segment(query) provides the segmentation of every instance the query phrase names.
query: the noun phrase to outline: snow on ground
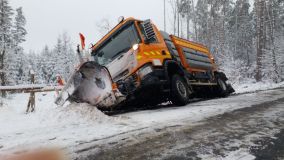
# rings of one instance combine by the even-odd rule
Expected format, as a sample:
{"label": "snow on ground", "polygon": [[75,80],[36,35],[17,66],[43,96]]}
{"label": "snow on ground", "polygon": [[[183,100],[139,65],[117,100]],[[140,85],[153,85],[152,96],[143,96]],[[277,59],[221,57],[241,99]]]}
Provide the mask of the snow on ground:
{"label": "snow on ground", "polygon": [[273,89],[281,87],[284,87],[284,82],[278,83],[274,83],[267,81],[269,82],[258,82],[253,81],[243,84],[234,84],[232,85],[235,90],[237,94],[240,93],[247,93],[251,92],[260,91],[266,90]]}
{"label": "snow on ground", "polygon": [[89,139],[88,135],[95,135],[100,137],[107,135],[106,132],[112,133],[116,133],[120,130],[118,126],[111,126],[114,125],[121,125],[117,123],[113,124],[111,121],[119,121],[118,118],[112,118],[105,115],[93,107],[86,104],[72,105],[66,106],[68,107],[59,108],[54,104],[55,94],[53,93],[45,94],[36,94],[36,112],[34,113],[26,114],[25,111],[29,95],[27,94],[17,94],[10,96],[8,100],[4,100],[4,105],[0,109],[0,153],[8,149],[28,147],[49,145],[53,146],[56,145],[65,146],[73,143],[78,140],[81,140],[83,136],[85,141]]}
{"label": "snow on ground", "polygon": [[[94,107],[84,104],[71,105],[63,107],[58,107],[53,103],[55,99],[55,92],[50,92],[46,94],[40,93],[36,94],[36,113],[24,114],[28,100],[29,94],[16,94],[12,95],[7,99],[1,100],[3,104],[0,108],[0,153],[4,154],[13,152],[17,150],[50,146],[56,146],[69,149],[79,144],[97,139],[101,139],[128,132],[130,133],[134,131],[157,127],[161,128],[166,126],[187,123],[194,123],[206,118],[241,108],[247,107],[253,104],[259,104],[268,100],[275,100],[284,96],[280,94],[272,96],[266,93],[270,91],[265,91],[258,93],[253,93],[242,95],[232,96],[228,98],[211,100],[192,103],[183,107],[171,107],[154,110],[138,111],[110,117],[105,115]],[[238,91],[245,91],[241,89]]]}
{"label": "snow on ground", "polygon": [[231,153],[224,158],[221,159],[223,160],[254,160],[256,157],[250,154],[249,151],[248,151],[244,149],[239,149],[241,150],[238,150],[230,152]]}

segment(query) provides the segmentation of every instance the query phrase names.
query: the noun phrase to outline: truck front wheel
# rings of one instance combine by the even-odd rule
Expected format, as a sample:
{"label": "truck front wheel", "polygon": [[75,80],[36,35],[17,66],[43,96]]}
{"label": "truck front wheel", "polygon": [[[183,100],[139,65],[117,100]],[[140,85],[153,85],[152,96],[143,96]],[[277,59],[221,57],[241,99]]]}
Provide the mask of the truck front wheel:
{"label": "truck front wheel", "polygon": [[171,79],[171,100],[175,105],[182,106],[187,104],[189,100],[189,90],[188,86],[185,81],[181,76],[177,75],[173,75]]}

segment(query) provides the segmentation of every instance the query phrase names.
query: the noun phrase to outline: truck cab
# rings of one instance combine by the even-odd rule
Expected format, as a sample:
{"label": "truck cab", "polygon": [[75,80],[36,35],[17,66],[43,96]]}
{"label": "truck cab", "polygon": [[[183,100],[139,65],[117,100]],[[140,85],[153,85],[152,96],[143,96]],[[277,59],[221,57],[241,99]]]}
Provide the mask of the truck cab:
{"label": "truck cab", "polygon": [[227,79],[224,73],[218,71],[212,55],[204,45],[189,41],[175,36],[159,30],[150,20],[143,21],[132,18],[128,18],[123,20],[108,33],[97,43],[92,47],[92,56],[96,62],[107,68],[113,81],[117,86],[120,92],[127,97],[125,103],[136,104],[157,104],[169,100],[178,105],[186,105],[191,97],[203,97],[226,96],[233,91],[232,87],[226,83]]}
{"label": "truck cab", "polygon": [[[109,70],[114,81],[120,80],[135,73],[145,65],[162,66],[165,59],[171,59],[171,55],[167,51],[166,53],[167,48],[161,37],[157,36],[159,31],[155,32],[155,26],[154,28],[155,36],[150,39],[146,39],[145,33],[144,29],[142,25],[143,21],[132,19],[134,18],[128,18],[120,23],[101,40],[94,46],[92,51],[92,55],[97,62],[101,65],[106,66]],[[143,75],[143,71],[139,73]]]}

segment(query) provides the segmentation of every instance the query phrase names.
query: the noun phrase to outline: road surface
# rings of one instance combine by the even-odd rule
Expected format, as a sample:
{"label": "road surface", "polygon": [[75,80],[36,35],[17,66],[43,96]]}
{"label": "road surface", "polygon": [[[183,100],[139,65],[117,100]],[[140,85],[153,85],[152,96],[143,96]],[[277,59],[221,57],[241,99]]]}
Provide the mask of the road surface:
{"label": "road surface", "polygon": [[[161,108],[133,113],[125,113],[123,116],[139,120],[143,114],[149,114],[149,117],[154,116],[152,125],[144,128],[140,128],[101,139],[97,139],[78,145],[74,151],[73,157],[78,160],[105,159],[154,159],[177,160],[190,159],[194,160],[205,159],[250,160],[248,159],[267,160],[284,160],[284,89],[275,89],[277,90],[263,91],[249,94],[235,95],[228,98],[210,100],[199,102],[194,102],[184,107],[175,107]],[[192,108],[192,112],[194,112],[194,116],[185,117],[180,115],[182,113],[176,111],[185,109]],[[163,116],[168,112],[168,117],[169,121],[162,122],[164,118],[159,121],[159,112]],[[220,110],[220,114],[212,114],[213,109]],[[222,114],[224,106],[230,107]],[[141,119],[147,123],[152,120]],[[200,108],[200,112],[196,112],[196,107]],[[186,110],[188,115],[192,114],[190,111]]]}
{"label": "road surface", "polygon": [[163,159],[168,160],[172,159],[176,160],[189,159],[195,160],[202,159],[249,160],[253,159],[264,160],[284,160],[284,88],[277,89],[243,94],[233,95],[227,98],[223,98],[207,100],[196,100],[183,107],[177,107],[169,105],[137,110],[126,112],[112,113],[112,116],[107,116],[92,106],[85,104],[72,104],[64,108],[53,105],[54,99],[54,95],[37,95],[37,109],[35,113],[29,114],[24,114],[25,107],[26,101],[29,95],[25,94],[16,95],[7,102],[7,107],[0,108],[0,156],[12,153],[15,153],[49,147],[58,147],[64,151],[70,159],[83,160],[116,159],[120,160],[129,159]]}

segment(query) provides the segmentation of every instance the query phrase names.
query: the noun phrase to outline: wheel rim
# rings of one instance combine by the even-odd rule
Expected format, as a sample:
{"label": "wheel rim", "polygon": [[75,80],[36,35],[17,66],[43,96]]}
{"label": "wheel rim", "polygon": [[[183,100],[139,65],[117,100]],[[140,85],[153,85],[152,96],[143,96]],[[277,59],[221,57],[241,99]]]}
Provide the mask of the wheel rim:
{"label": "wheel rim", "polygon": [[176,86],[177,84],[177,89],[180,95],[184,97],[184,98],[187,97],[186,87],[181,81],[177,81]]}
{"label": "wheel rim", "polygon": [[224,80],[218,79],[218,82],[220,86],[223,91],[226,91],[227,88],[225,83],[222,81]]}

